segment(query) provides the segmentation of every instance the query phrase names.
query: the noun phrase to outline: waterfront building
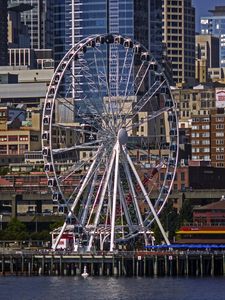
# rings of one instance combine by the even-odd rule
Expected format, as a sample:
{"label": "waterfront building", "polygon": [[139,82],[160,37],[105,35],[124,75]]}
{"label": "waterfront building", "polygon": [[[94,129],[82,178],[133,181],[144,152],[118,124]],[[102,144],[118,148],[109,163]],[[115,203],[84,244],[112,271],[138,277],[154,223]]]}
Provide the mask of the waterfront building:
{"label": "waterfront building", "polygon": [[224,195],[220,201],[215,202],[201,206],[197,206],[193,208],[193,224],[188,224],[181,227],[176,233],[178,238],[179,236],[178,242],[181,243],[216,244],[225,244],[225,206]]}
{"label": "waterfront building", "polygon": [[7,0],[1,0],[0,3],[0,66],[4,66],[8,64],[8,53],[7,36],[8,32],[7,25]]}
{"label": "waterfront building", "polygon": [[193,84],[195,80],[195,10],[192,4],[192,0],[178,1],[163,0],[163,41],[167,48],[167,54],[172,63],[173,77],[174,81],[179,85],[188,84]]}
{"label": "waterfront building", "polygon": [[[32,9],[25,11],[21,11],[21,21],[24,25],[28,27],[28,31],[30,36],[30,44],[31,48],[36,49],[53,49],[53,8],[54,0],[9,0],[9,6],[16,6],[20,4],[27,4],[31,5]],[[19,47],[27,47],[23,45]]]}
{"label": "waterfront building", "polygon": [[212,14],[211,16],[201,17],[201,34],[207,34],[214,35],[220,38],[220,67],[225,67],[225,6],[216,6],[215,9],[210,11]]}

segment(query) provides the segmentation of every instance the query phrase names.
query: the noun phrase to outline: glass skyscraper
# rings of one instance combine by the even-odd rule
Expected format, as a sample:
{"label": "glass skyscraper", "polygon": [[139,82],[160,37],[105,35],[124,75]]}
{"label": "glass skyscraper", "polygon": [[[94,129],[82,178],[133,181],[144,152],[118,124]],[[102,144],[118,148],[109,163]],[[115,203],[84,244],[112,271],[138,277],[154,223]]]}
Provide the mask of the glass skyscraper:
{"label": "glass skyscraper", "polygon": [[[145,1],[133,0],[55,0],[54,5],[55,31],[55,41],[54,45],[55,61],[59,60],[67,50],[87,36],[98,34],[116,33],[138,41],[151,51],[158,61],[162,56],[162,0],[149,0]],[[116,69],[117,59],[121,60],[120,53],[117,45],[111,45],[105,48],[105,56],[108,56],[110,62],[109,65],[110,82],[112,82],[111,87],[113,91],[113,82],[116,77]],[[88,52],[85,56],[89,64]]]}
{"label": "glass skyscraper", "polygon": [[1,0],[0,3],[0,66],[4,66],[8,64],[8,54],[7,37],[8,30],[7,23],[7,0]]}
{"label": "glass skyscraper", "polygon": [[225,67],[225,6],[216,6],[214,10],[210,11],[213,15],[212,16],[204,17],[201,18],[201,34],[211,34],[219,37],[220,39],[220,67]]}
{"label": "glass skyscraper", "polygon": [[148,0],[144,1],[134,0],[54,0],[54,46],[55,60],[58,61],[73,44],[78,42],[83,38],[93,34],[117,33],[129,37],[138,41],[151,51],[156,58],[160,60],[162,55],[162,0]]}

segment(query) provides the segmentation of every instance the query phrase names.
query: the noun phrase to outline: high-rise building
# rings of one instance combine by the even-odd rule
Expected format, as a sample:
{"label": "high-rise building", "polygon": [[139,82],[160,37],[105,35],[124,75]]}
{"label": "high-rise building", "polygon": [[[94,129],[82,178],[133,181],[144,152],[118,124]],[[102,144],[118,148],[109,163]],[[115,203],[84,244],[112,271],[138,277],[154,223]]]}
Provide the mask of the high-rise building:
{"label": "high-rise building", "polygon": [[[157,60],[161,60],[162,56],[162,0],[147,1],[131,0],[99,0],[93,6],[93,0],[60,0],[54,2],[55,37],[54,50],[56,63],[62,57],[65,51],[84,38],[94,34],[99,34],[116,33],[134,39],[138,41],[151,51]],[[111,45],[104,51],[104,55],[109,55],[109,74],[115,79],[117,70],[116,67],[117,60],[112,58],[117,56],[119,46]],[[126,63],[129,64],[132,58],[128,58]],[[118,60],[122,59],[119,52]],[[123,64],[121,60],[121,69]],[[114,89],[111,86],[111,91]]]}
{"label": "high-rise building", "polygon": [[212,16],[204,17],[201,18],[201,34],[211,34],[219,37],[220,39],[220,67],[225,67],[225,6],[216,6],[214,10],[210,11],[212,14]]}
{"label": "high-rise building", "polygon": [[21,22],[21,13],[27,11],[29,11],[34,8],[30,5],[28,4],[22,4],[16,5],[9,5],[8,10],[8,47],[11,48],[30,48],[30,36],[28,32],[28,27]]}
{"label": "high-rise building", "polygon": [[54,46],[55,60],[58,61],[73,44],[80,41],[83,38],[93,34],[119,33],[120,34],[129,37],[134,38],[141,43],[152,52],[155,57],[160,60],[162,56],[162,1],[160,0],[143,1],[135,0],[100,0],[94,6],[92,0],[56,0],[54,3]]}
{"label": "high-rise building", "polygon": [[7,23],[7,0],[1,0],[0,3],[0,65],[3,66],[8,64],[8,55],[7,38],[7,30],[8,32]]}
{"label": "high-rise building", "polygon": [[66,11],[66,13],[70,15],[70,18],[66,18],[68,22],[68,28],[72,33],[71,37],[74,36],[74,40],[66,41],[72,44],[79,41],[83,38],[93,34],[112,33],[116,33],[136,39],[157,56],[161,59],[162,53],[162,0],[149,0],[145,1],[133,0],[100,0],[94,6],[92,0],[65,0],[63,1],[56,1],[56,3],[70,3],[70,12]]}
{"label": "high-rise building", "polygon": [[200,82],[206,82],[209,78],[208,70],[214,68],[219,68],[220,63],[219,62],[219,38],[211,35],[196,35],[196,79]]}
{"label": "high-rise building", "polygon": [[44,49],[42,48],[48,49],[53,47],[53,6],[54,0],[9,0],[9,5],[24,4],[28,4],[34,7],[32,9],[27,11],[21,12],[21,22],[28,27],[28,31],[30,35],[31,48],[36,49]]}
{"label": "high-rise building", "polygon": [[182,1],[178,0],[174,1],[167,0],[163,0],[163,41],[167,49],[167,54],[172,63],[173,77],[174,81],[178,84],[193,84],[195,77],[195,10],[193,6],[191,0],[184,0]]}

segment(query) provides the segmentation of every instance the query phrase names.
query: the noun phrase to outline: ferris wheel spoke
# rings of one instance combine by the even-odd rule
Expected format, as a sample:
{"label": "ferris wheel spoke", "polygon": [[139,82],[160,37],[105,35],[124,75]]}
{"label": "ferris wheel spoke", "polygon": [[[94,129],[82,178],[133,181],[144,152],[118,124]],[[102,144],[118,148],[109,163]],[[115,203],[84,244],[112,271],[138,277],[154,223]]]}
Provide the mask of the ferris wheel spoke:
{"label": "ferris wheel spoke", "polygon": [[[101,73],[99,70],[98,61],[96,54],[97,50],[95,46],[94,51],[94,55],[95,65],[97,73],[98,86],[99,98],[103,99],[104,94],[103,93],[102,87],[103,83],[104,82],[102,78]],[[108,111],[106,106],[104,102],[104,101],[105,100],[101,101],[103,109],[103,111],[104,115],[108,115],[109,111]]]}
{"label": "ferris wheel spoke", "polygon": [[[108,121],[100,111],[95,102],[97,97],[89,96],[88,95],[81,99],[81,101],[82,101],[88,105],[94,114],[96,114],[98,119],[100,119],[103,124],[107,124],[108,122]],[[95,91],[97,89],[99,92],[99,87],[97,87],[95,83],[91,73],[88,73],[89,76],[86,76],[87,70],[86,72],[82,74],[82,67],[80,73],[87,80],[88,80],[87,84],[88,90],[90,94],[94,93],[94,89]],[[74,79],[76,79],[75,75],[71,73],[72,77],[74,77]],[[100,94],[98,94],[99,99],[100,99]],[[71,86],[73,87],[74,90],[75,88],[75,86]],[[89,78],[91,75],[91,79]],[[99,103],[103,104],[99,101]],[[95,101],[92,100],[94,99]]]}
{"label": "ferris wheel spoke", "polygon": [[65,181],[75,173],[83,169],[87,164],[88,162],[90,165],[90,162],[96,159],[98,155],[97,154],[92,157],[90,157],[84,160],[77,162],[69,169],[58,177],[59,183],[61,184]]}
{"label": "ferris wheel spoke", "polygon": [[85,143],[72,146],[68,148],[54,148],[53,151],[56,152],[60,153],[60,154],[64,153],[69,152],[72,150],[78,150],[87,149],[91,149],[89,150],[93,149],[97,150],[99,147],[99,146],[102,142],[102,140],[96,140],[94,141]]}
{"label": "ferris wheel spoke", "polygon": [[[139,100],[132,110],[132,116],[129,120],[126,125],[128,125],[131,121],[142,109],[147,103],[150,103],[150,101],[156,93],[161,87],[164,83],[166,81],[164,81],[161,83],[160,84],[157,80],[156,84],[155,82],[140,100]],[[126,117],[131,113],[131,108],[124,118],[125,122],[126,121]]]}
{"label": "ferris wheel spoke", "polygon": [[[88,175],[83,176],[82,183],[83,185],[84,180],[88,179],[87,180],[85,184],[84,189],[87,187],[90,181],[93,177],[94,175],[98,170],[101,163],[104,159],[105,155],[105,150],[103,154],[101,151],[97,152],[95,157],[92,162],[90,166],[91,169],[93,165],[94,162],[95,164],[92,170],[92,173],[87,176]],[[69,200],[70,202],[73,198],[77,190],[77,187],[76,187],[69,198]],[[80,199],[76,200],[76,198],[73,203],[74,206],[75,204],[75,208],[77,204],[79,200]],[[75,201],[77,201],[77,202],[76,204]],[[83,194],[83,191],[82,192]]]}
{"label": "ferris wheel spoke", "polygon": [[86,129],[80,128],[82,127],[81,125],[79,129],[77,126],[72,123],[73,124],[67,123],[69,124],[63,123],[59,123],[55,124],[52,124],[52,127],[55,128],[60,128],[69,129],[73,131],[85,134],[89,134],[91,136],[97,136],[98,134],[98,132]]}
{"label": "ferris wheel spoke", "polygon": [[149,71],[150,65],[149,63],[148,65],[144,73],[144,74],[141,79],[136,89],[135,94],[137,96],[144,81]]}
{"label": "ferris wheel spoke", "polygon": [[137,113],[129,119],[129,120],[126,125],[126,128],[128,131],[132,129],[137,128],[142,125],[143,125],[152,120],[160,116],[166,112],[167,112],[171,109],[169,108],[162,108],[162,109],[155,111],[150,115],[146,117],[141,119],[139,122],[135,123],[134,123],[131,125],[128,124],[134,119],[134,118],[137,114]]}
{"label": "ferris wheel spoke", "polygon": [[133,83],[131,86],[129,91],[127,91],[127,96],[130,96],[132,92],[133,93],[135,92],[132,90],[136,89],[137,91],[138,87],[139,85],[140,87],[140,84],[139,79],[141,82],[142,78],[142,74],[141,76],[142,71],[145,66],[145,61],[142,61],[140,66],[137,72],[136,73]]}
{"label": "ferris wheel spoke", "polygon": [[131,75],[133,71],[134,63],[135,54],[133,51],[132,59],[130,65],[129,74],[128,72],[128,77],[125,90],[124,96],[126,97],[128,92],[129,82],[130,84]]}
{"label": "ferris wheel spoke", "polygon": [[125,216],[129,229],[130,232],[134,231],[133,230],[133,226],[130,215],[125,199],[124,191],[123,190],[120,183],[119,185],[118,183],[118,187],[120,199],[122,206]]}
{"label": "ferris wheel spoke", "polygon": [[[117,117],[119,117],[119,120],[122,119],[122,115],[125,105],[126,102],[129,96],[129,94],[127,94],[129,85],[131,85],[131,75],[133,70],[134,64],[135,53],[133,50],[132,58],[131,60],[129,69],[127,79],[124,80],[126,80],[126,84],[124,92],[124,96],[123,94],[121,98],[120,96],[118,102]],[[121,74],[121,77],[118,84],[118,85],[120,89],[121,83],[122,85],[124,79],[123,76],[125,66],[127,63],[127,58],[129,47],[126,52],[126,56],[125,57],[123,66]],[[118,72],[119,70],[119,65],[118,67]]]}
{"label": "ferris wheel spoke", "polygon": [[[113,125],[115,125],[115,117],[113,105],[111,92],[110,87],[108,76],[107,74],[108,74],[107,70],[106,63],[103,58],[103,55],[101,55],[102,66],[103,68],[103,72],[105,79],[103,81],[104,85],[105,84],[107,96],[109,105],[108,104],[108,109],[105,103],[105,109],[108,113],[108,115],[111,115],[112,123],[111,125],[109,122],[110,128]],[[98,52],[102,54],[102,52],[97,48],[96,48]],[[103,101],[104,103],[104,98]]]}

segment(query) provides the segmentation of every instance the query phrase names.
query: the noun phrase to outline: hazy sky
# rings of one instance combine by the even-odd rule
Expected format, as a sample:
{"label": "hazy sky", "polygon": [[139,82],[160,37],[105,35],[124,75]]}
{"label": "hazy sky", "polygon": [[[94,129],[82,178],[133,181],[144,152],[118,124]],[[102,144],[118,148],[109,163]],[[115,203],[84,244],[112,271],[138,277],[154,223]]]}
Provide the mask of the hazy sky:
{"label": "hazy sky", "polygon": [[208,16],[211,14],[207,11],[211,9],[212,9],[216,6],[225,6],[225,0],[192,0],[193,4],[193,5],[196,9],[196,30],[199,30],[200,26],[200,17],[203,16]]}

